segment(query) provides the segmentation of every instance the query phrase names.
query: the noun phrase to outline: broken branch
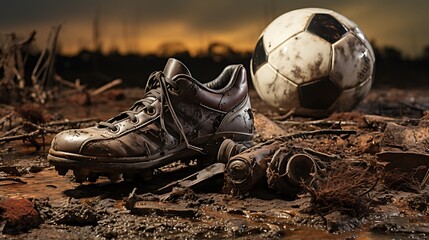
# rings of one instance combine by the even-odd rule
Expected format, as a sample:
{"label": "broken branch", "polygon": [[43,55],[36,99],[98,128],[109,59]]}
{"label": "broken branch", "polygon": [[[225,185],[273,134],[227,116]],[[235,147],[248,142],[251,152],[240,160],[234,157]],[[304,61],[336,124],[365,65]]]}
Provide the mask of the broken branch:
{"label": "broken branch", "polygon": [[8,114],[0,119],[0,128],[4,128],[3,127],[6,121],[10,121],[8,122],[11,123],[12,119],[15,115],[15,112],[12,112]]}
{"label": "broken branch", "polygon": [[95,96],[112,88],[122,83],[122,79],[116,79],[102,86],[97,89],[90,92],[91,97]]}
{"label": "broken branch", "polygon": [[283,136],[277,137],[273,140],[280,141],[285,141],[290,140],[296,138],[304,138],[312,136],[321,135],[347,135],[354,134],[358,133],[354,130],[331,129],[330,129],[323,129],[319,130],[315,130],[313,131],[301,132],[297,133]]}
{"label": "broken branch", "polygon": [[357,123],[352,121],[340,121],[336,120],[320,119],[322,120],[304,121],[292,121],[288,120],[282,121],[277,121],[278,123],[286,125],[305,125],[324,126],[334,126],[332,125],[339,126],[353,126],[357,125]]}
{"label": "broken branch", "polygon": [[79,91],[81,91],[85,89],[85,86],[81,85],[79,79],[76,79],[76,81],[74,83],[66,80],[61,77],[60,75],[56,74],[54,76],[54,80],[65,86],[75,89]]}
{"label": "broken branch", "polygon": [[25,184],[28,182],[21,180],[23,179],[18,178],[6,177],[2,177],[1,176],[0,181],[12,181]]}

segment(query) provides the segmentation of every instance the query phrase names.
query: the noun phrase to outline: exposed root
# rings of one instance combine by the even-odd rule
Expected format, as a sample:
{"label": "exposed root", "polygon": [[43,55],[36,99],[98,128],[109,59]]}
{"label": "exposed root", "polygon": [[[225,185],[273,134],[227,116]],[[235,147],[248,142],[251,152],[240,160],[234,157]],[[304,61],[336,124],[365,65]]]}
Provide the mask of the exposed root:
{"label": "exposed root", "polygon": [[386,173],[383,182],[386,187],[391,190],[397,190],[401,191],[408,192],[418,193],[420,188],[420,182],[417,181],[414,177],[415,173],[411,172],[404,172],[395,169],[395,170]]}
{"label": "exposed root", "polygon": [[315,187],[307,186],[305,187],[311,196],[311,205],[315,212],[322,216],[326,215],[335,211],[338,211],[353,217],[362,217],[368,212],[371,201],[371,198],[369,194],[379,182],[377,171],[370,167],[366,168],[351,166],[345,162],[340,161],[332,163],[331,171],[325,180],[319,180]]}

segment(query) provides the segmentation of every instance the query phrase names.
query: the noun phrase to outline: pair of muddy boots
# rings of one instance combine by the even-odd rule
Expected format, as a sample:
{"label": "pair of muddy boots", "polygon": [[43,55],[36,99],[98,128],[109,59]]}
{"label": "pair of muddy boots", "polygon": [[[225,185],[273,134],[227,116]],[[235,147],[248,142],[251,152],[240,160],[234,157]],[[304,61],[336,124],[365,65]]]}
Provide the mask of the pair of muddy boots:
{"label": "pair of muddy boots", "polygon": [[95,182],[99,176],[103,175],[116,182],[123,176],[125,180],[140,177],[150,176],[155,168],[163,166],[175,161],[215,156],[219,146],[224,139],[231,139],[237,142],[251,143],[254,129],[252,112],[248,92],[246,72],[242,65],[233,65],[226,67],[216,79],[203,84],[193,78],[185,65],[176,59],[169,59],[163,71],[154,72],[149,77],[145,90],[145,95],[128,110],[96,126],[83,129],[76,129],[64,131],[55,136],[49,151],[48,160],[53,164],[60,175],[65,175],[69,170],[73,171],[76,181],[81,182],[87,181]]}

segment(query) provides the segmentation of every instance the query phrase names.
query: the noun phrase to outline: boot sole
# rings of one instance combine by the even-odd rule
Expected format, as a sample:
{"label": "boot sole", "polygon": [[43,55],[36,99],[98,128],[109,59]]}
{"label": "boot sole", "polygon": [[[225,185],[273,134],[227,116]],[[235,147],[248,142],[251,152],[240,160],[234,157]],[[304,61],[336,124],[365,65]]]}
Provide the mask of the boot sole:
{"label": "boot sole", "polygon": [[137,175],[143,175],[148,177],[153,173],[153,169],[163,166],[176,161],[202,157],[207,161],[215,162],[219,147],[223,139],[233,137],[239,143],[251,146],[251,139],[252,135],[240,134],[238,137],[235,133],[233,136],[228,136],[218,135],[217,138],[220,141],[207,141],[215,143],[209,144],[203,144],[204,154],[186,148],[186,145],[183,144],[169,151],[162,152],[152,156],[113,158],[94,156],[90,156],[72,153],[57,151],[51,148],[47,157],[50,163],[53,164],[60,175],[66,175],[69,170],[72,170],[77,182],[82,182],[86,181],[95,182],[99,175],[103,175],[108,177],[113,183],[121,178],[120,174]]}

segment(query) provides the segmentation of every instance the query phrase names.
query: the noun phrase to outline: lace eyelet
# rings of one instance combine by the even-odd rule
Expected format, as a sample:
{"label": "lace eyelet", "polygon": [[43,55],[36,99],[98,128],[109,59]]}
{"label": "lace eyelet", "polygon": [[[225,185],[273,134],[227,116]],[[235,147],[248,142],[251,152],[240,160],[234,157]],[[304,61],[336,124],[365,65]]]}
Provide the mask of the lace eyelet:
{"label": "lace eyelet", "polygon": [[116,126],[115,125],[113,129],[109,128],[109,131],[115,133],[119,132],[119,128]]}
{"label": "lace eyelet", "polygon": [[180,94],[181,92],[181,86],[179,85],[178,84],[176,88],[174,87],[171,88],[172,90],[175,94]]}
{"label": "lace eyelet", "polygon": [[139,122],[139,119],[137,118],[134,119],[136,120],[131,120],[131,123],[136,124],[140,123]]}
{"label": "lace eyelet", "polygon": [[145,111],[148,115],[153,116],[156,112],[155,108],[146,108]]}

